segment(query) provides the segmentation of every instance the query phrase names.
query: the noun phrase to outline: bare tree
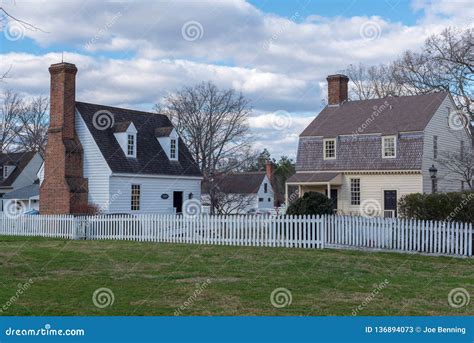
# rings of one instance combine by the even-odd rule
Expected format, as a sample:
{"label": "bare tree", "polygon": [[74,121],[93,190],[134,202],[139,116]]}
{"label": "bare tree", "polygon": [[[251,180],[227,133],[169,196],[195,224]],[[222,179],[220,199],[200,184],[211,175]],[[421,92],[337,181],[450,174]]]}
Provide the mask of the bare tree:
{"label": "bare tree", "polygon": [[5,152],[10,151],[15,148],[15,146],[19,124],[19,118],[25,110],[25,106],[23,98],[19,94],[14,92],[11,90],[5,90],[3,93],[3,98],[0,107],[0,152]]}
{"label": "bare tree", "polygon": [[440,34],[429,37],[419,52],[405,51],[400,58],[391,63],[375,66],[351,65],[346,69],[351,81],[351,91],[355,98],[362,99],[381,98],[387,96],[396,96],[422,94],[440,90],[448,91],[452,94],[456,104],[460,109],[474,118],[474,55],[473,51],[474,37],[474,29],[469,28],[462,31],[452,28],[447,28]]}
{"label": "bare tree", "polygon": [[449,171],[449,175],[450,181],[455,181],[464,182],[470,190],[474,190],[474,152],[470,149],[466,149],[466,151],[460,152],[454,152],[446,151],[440,152],[440,156],[436,160],[437,162]]}
{"label": "bare tree", "polygon": [[403,88],[397,81],[394,71],[394,66],[382,64],[374,66],[366,66],[362,64],[357,65],[350,65],[346,70],[346,72],[351,81],[351,97],[357,100],[363,100],[377,98],[382,98],[388,96],[396,96],[403,95]]}
{"label": "bare tree", "polygon": [[39,152],[43,157],[47,140],[49,99],[43,96],[39,96],[32,99],[30,103],[26,106],[25,110],[19,113],[19,125],[17,133],[17,149],[24,151],[34,151]]}
{"label": "bare tree", "polygon": [[249,104],[242,94],[232,89],[226,90],[219,90],[211,81],[191,87],[186,87],[174,94],[167,97],[165,103],[164,111],[176,127],[178,132],[189,148],[205,177],[212,175],[217,169],[221,161],[235,157],[236,154],[249,148],[251,140],[247,121],[250,111]]}
{"label": "bare tree", "polygon": [[447,28],[441,34],[432,36],[426,40],[421,52],[406,51],[401,58],[394,62],[395,76],[399,84],[403,86],[406,91],[421,94],[437,90],[449,91],[453,96],[457,106],[473,118],[474,114],[473,104],[474,98],[474,29],[470,28],[463,31],[452,28]]}
{"label": "bare tree", "polygon": [[246,194],[242,194],[232,193],[231,194],[218,191],[214,191],[212,197],[214,200],[214,213],[219,214],[232,214],[241,213],[248,209],[251,205],[255,203],[255,198]]}

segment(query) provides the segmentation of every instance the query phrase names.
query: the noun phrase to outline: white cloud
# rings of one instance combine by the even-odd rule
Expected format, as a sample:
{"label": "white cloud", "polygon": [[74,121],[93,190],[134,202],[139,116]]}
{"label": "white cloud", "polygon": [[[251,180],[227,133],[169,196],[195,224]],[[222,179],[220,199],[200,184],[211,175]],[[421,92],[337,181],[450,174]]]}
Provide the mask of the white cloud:
{"label": "white cloud", "polygon": [[[48,65],[59,61],[58,47],[66,46],[65,58],[78,66],[78,100],[148,109],[165,95],[184,85],[210,80],[222,87],[234,87],[250,99],[258,115],[249,120],[255,130],[265,130],[263,126],[277,110],[290,111],[295,122],[285,134],[268,132],[258,141],[262,144],[270,144],[278,150],[279,142],[296,142],[306,117],[293,114],[303,112],[318,113],[326,92],[325,77],[329,74],[340,72],[351,63],[379,63],[391,60],[407,49],[415,49],[422,44],[425,38],[449,25],[472,25],[474,7],[467,1],[417,0],[412,3],[413,11],[422,11],[423,15],[416,25],[409,26],[377,16],[331,17],[314,16],[300,17],[305,11],[295,3],[294,14],[284,18],[262,12],[242,0],[219,2],[184,1],[134,2],[56,1],[44,0],[33,3],[20,1],[5,5],[10,13],[36,25],[49,33],[25,30],[25,39],[14,42],[20,46],[30,39],[51,53],[42,54],[6,52],[0,55],[3,65],[12,65],[13,69],[5,86],[30,94],[47,94],[49,85]],[[202,27],[200,38],[190,41],[182,37],[182,26],[189,21],[197,21]],[[287,154],[295,155],[294,149]]]}

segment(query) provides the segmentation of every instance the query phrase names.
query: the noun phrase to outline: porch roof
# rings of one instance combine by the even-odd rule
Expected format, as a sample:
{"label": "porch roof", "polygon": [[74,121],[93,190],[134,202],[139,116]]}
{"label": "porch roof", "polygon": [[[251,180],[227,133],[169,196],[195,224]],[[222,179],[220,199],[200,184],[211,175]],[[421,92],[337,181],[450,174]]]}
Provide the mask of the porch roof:
{"label": "porch roof", "polygon": [[341,173],[333,172],[297,172],[288,179],[287,182],[289,184],[325,184],[329,183],[333,185],[342,185],[342,180]]}

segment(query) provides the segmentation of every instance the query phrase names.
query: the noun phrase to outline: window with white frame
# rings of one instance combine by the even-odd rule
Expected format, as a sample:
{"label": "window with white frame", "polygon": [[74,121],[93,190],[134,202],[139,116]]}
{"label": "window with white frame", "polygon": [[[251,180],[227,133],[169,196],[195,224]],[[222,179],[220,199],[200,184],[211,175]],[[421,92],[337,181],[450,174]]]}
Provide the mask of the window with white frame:
{"label": "window with white frame", "polygon": [[387,137],[382,137],[382,157],[385,158],[395,158],[396,156],[396,137],[394,136],[385,136]]}
{"label": "window with white frame", "polygon": [[170,159],[176,159],[177,140],[175,139],[171,139],[170,142]]}
{"label": "window with white frame", "polygon": [[135,156],[135,136],[130,134],[128,135],[127,136],[127,156]]}
{"label": "window with white frame", "polygon": [[131,187],[131,210],[134,211],[139,211],[140,209],[140,197],[141,193],[140,189],[140,185],[136,184],[132,184]]}
{"label": "window with white frame", "polygon": [[336,139],[325,139],[323,140],[324,150],[324,159],[335,159],[336,157]]}
{"label": "window with white frame", "polygon": [[352,178],[354,179],[350,179],[351,200],[351,205],[360,205],[360,179],[358,178]]}
{"label": "window with white frame", "polygon": [[436,159],[438,155],[438,136],[434,135],[433,138],[433,158]]}

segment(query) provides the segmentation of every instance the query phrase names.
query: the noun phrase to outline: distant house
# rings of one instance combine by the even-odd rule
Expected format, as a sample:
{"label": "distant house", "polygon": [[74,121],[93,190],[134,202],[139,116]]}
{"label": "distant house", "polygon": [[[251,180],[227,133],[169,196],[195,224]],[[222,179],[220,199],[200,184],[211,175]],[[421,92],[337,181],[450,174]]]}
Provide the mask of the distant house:
{"label": "distant house", "polygon": [[40,213],[47,214],[82,213],[90,211],[92,205],[102,213],[125,213],[132,214],[155,213],[182,213],[187,202],[200,202],[201,182],[202,177],[198,167],[167,116],[159,114],[75,101],[75,77],[77,70],[75,65],[68,63],[52,64],[49,69],[51,76],[51,117],[45,159],[44,179],[40,188]]}
{"label": "distant house", "polygon": [[212,186],[207,185],[203,185],[202,196],[202,202],[203,206],[211,206],[211,191],[216,201],[216,206],[219,213],[232,214],[245,214],[252,210],[266,210],[274,208],[274,193],[272,185],[272,178],[273,170],[272,165],[268,163],[265,171],[257,172],[243,172],[223,174],[215,177]]}
{"label": "distant house", "polygon": [[[296,172],[287,182],[287,199],[291,200],[309,191],[321,192],[334,200],[334,207],[338,212],[346,214],[366,214],[392,216],[397,215],[397,201],[404,195],[417,192],[428,193],[435,191],[461,191],[464,187],[463,180],[455,179],[437,160],[446,152],[456,152],[460,154],[472,148],[469,130],[462,126],[452,124],[458,122],[456,107],[450,94],[445,92],[432,93],[423,95],[396,97],[358,101],[348,101],[348,78],[343,75],[332,75],[327,78],[328,82],[328,104],[300,135],[297,157]],[[288,194],[289,185],[298,187],[298,194]]]}
{"label": "distant house", "polygon": [[1,211],[6,210],[10,204],[15,204],[15,208],[10,211],[14,214],[25,211],[32,208],[38,210],[38,173],[42,165],[43,161],[39,153],[31,152],[21,152],[17,153],[8,153],[0,154],[0,197],[2,201]]}

